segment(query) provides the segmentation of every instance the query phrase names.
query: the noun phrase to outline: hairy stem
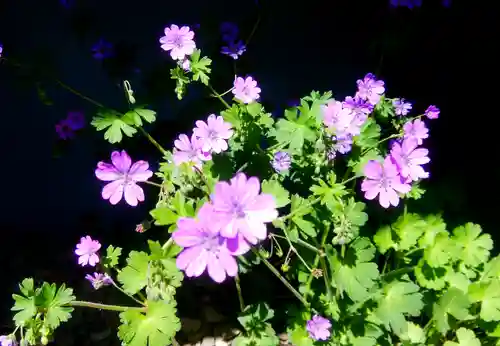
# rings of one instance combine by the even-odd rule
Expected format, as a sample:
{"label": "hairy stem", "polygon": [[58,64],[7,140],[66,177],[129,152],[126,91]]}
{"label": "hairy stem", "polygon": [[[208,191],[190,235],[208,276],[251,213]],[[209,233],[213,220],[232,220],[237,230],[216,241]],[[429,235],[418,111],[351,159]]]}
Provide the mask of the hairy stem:
{"label": "hairy stem", "polygon": [[162,184],[159,184],[154,182],[148,181],[144,181],[144,183],[154,186],[159,187],[161,188],[162,186]]}
{"label": "hairy stem", "polygon": [[297,214],[305,209],[306,209],[319,202],[322,199],[319,197],[294,210],[290,213],[282,217],[281,218],[282,221],[284,221],[291,218]]}
{"label": "hairy stem", "polygon": [[243,312],[245,308],[244,300],[243,299],[242,292],[241,288],[239,275],[237,274],[235,278],[235,283],[237,291],[239,302],[241,312]]}
{"label": "hairy stem", "polygon": [[130,310],[135,310],[139,311],[144,312],[146,311],[146,307],[131,307],[125,306],[111,305],[91,302],[83,301],[73,301],[69,303],[68,302],[67,306],[76,307],[85,307],[97,309],[122,312]]}
{"label": "hairy stem", "polygon": [[166,150],[147,132],[140,126],[137,126],[137,127],[141,132],[162,154],[166,154]]}
{"label": "hairy stem", "polygon": [[136,302],[142,305],[144,305],[144,303],[139,300],[132,295],[126,292],[120,287],[116,284],[114,280],[110,279],[112,280],[110,280],[113,286],[118,290],[132,299]]}
{"label": "hairy stem", "polygon": [[[320,252],[316,256],[314,260],[314,265],[312,267],[317,268],[320,262],[322,256],[324,258],[324,254],[323,249],[327,239],[330,227],[326,226],[325,225],[325,229],[323,233],[320,245]],[[312,271],[309,275],[308,279],[306,282],[306,292],[308,292],[312,283],[313,275]],[[328,283],[324,282],[327,284],[327,290],[329,289],[328,284],[329,286],[329,281]],[[324,276],[327,273],[323,273]]]}
{"label": "hairy stem", "polygon": [[231,107],[222,97],[221,95],[217,93],[213,87],[209,84],[207,84],[207,86],[216,98],[218,98],[221,102],[226,108],[230,109]]}

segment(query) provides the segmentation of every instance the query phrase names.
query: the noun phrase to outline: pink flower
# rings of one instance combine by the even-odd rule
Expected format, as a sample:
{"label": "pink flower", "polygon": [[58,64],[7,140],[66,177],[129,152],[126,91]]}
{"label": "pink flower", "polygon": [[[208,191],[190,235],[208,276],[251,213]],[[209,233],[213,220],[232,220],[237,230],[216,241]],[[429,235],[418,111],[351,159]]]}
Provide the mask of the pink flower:
{"label": "pink flower", "polygon": [[423,121],[419,119],[416,119],[416,120],[405,123],[403,127],[404,133],[404,138],[407,139],[412,139],[416,140],[418,145],[420,145],[423,143],[423,139],[429,138],[428,129]]}
{"label": "pink flower", "polygon": [[439,108],[433,105],[431,105],[426,109],[425,114],[425,116],[429,119],[437,119],[439,116],[440,112]]}
{"label": "pink flower", "polygon": [[106,274],[94,272],[93,276],[89,274],[88,273],[85,277],[92,285],[95,290],[97,290],[104,286],[110,285],[112,283],[112,279]]}
{"label": "pink flower", "polygon": [[94,240],[89,236],[81,237],[80,243],[76,247],[75,254],[79,256],[78,260],[78,264],[82,266],[89,265],[94,266],[100,261],[97,252],[101,247],[101,245],[98,241]]}
{"label": "pink flower", "polygon": [[215,186],[213,195],[211,197],[211,206],[217,221],[220,227],[220,234],[225,237],[230,238],[234,238],[240,234],[251,244],[255,244],[260,240],[266,239],[267,235],[266,223],[271,222],[278,217],[278,213],[276,209],[276,204],[273,196],[269,194],[260,194],[260,183],[258,177],[253,177],[247,178],[244,173],[239,173],[228,182],[218,182]]}
{"label": "pink flower", "polygon": [[224,121],[222,116],[217,116],[210,114],[206,122],[200,120],[196,121],[196,127],[193,131],[194,135],[202,140],[202,152],[209,152],[220,153],[228,149],[227,140],[232,136],[233,132],[231,129],[231,124]]}
{"label": "pink flower", "polygon": [[349,135],[356,136],[360,134],[361,127],[366,120],[366,116],[362,114],[357,114],[350,108],[344,106],[342,102],[331,100],[327,104],[322,106],[323,114],[323,123],[338,135]]}
{"label": "pink flower", "polygon": [[234,82],[233,87],[232,93],[233,93],[236,99],[246,104],[250,103],[258,99],[260,95],[261,89],[257,86],[257,82],[251,77],[247,77],[245,80],[241,77],[237,77]]}
{"label": "pink flower", "polygon": [[384,161],[383,164],[374,160],[369,161],[365,166],[364,169],[365,180],[362,182],[361,189],[365,194],[365,199],[372,200],[378,196],[381,207],[387,208],[391,205],[396,206],[399,204],[399,197],[397,192],[406,193],[411,190],[411,186],[403,181],[398,171],[398,167],[393,163],[390,156],[387,156]]}
{"label": "pink flower", "polygon": [[171,59],[178,60],[183,60],[187,56],[191,55],[194,51],[196,49],[196,45],[194,41],[194,32],[190,30],[189,26],[182,26],[180,29],[177,25],[173,24],[169,27],[164,29],[165,36],[160,38],[161,48],[166,51],[170,51]]}
{"label": "pink flower", "polygon": [[236,276],[238,269],[237,261],[234,257],[249,251],[249,245],[241,238],[235,238],[231,240],[226,239],[219,234],[219,229],[218,225],[214,220],[214,216],[210,207],[207,204],[198,211],[197,219],[182,217],[177,222],[178,230],[171,235],[178,246],[184,247],[183,251],[177,256],[177,267],[185,272],[186,276],[191,277],[197,277],[201,275],[206,271],[213,280],[219,283],[223,282],[227,276],[232,277]]}
{"label": "pink flower", "polygon": [[407,139],[404,139],[401,144],[397,142],[393,142],[391,150],[391,157],[396,164],[402,177],[411,181],[416,181],[420,179],[429,177],[429,173],[425,171],[421,165],[428,163],[430,159],[428,156],[428,150],[424,148],[417,148],[418,144],[417,140],[411,138]]}
{"label": "pink flower", "polygon": [[381,100],[381,95],[385,92],[384,81],[380,80],[376,80],[374,75],[371,73],[367,73],[363,80],[357,80],[358,91],[355,96],[361,99],[366,100],[372,104],[375,105]]}
{"label": "pink flower", "polygon": [[203,141],[195,136],[193,133],[190,140],[185,134],[181,134],[174,142],[173,160],[174,164],[178,166],[184,163],[189,163],[193,164],[196,168],[201,168],[202,161],[212,160],[211,154],[202,150],[203,145]]}
{"label": "pink flower", "polygon": [[103,181],[111,181],[109,184],[105,185],[102,191],[102,198],[108,200],[112,205],[116,205],[124,196],[127,203],[131,206],[137,206],[139,201],[144,201],[144,190],[135,183],[147,181],[153,174],[149,167],[148,162],[140,160],[133,164],[130,157],[124,149],[120,152],[114,151],[111,156],[112,165],[101,161],[97,165],[95,172],[96,177]]}
{"label": "pink flower", "polygon": [[322,341],[328,340],[331,334],[330,330],[329,330],[332,326],[331,322],[327,319],[323,317],[318,315],[314,315],[312,319],[307,321],[306,328],[311,338],[315,340],[324,340]]}

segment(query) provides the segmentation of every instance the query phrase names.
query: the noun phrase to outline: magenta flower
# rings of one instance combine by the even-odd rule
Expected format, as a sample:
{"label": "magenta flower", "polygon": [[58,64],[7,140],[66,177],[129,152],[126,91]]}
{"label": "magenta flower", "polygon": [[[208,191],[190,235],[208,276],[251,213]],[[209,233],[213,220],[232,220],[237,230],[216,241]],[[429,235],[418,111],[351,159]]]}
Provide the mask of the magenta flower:
{"label": "magenta flower", "polygon": [[289,153],[281,151],[280,151],[275,154],[271,163],[272,166],[275,171],[279,173],[280,172],[288,171],[291,165],[291,158]]}
{"label": "magenta flower", "polygon": [[404,98],[396,98],[394,99],[393,99],[392,103],[395,109],[395,114],[399,116],[403,116],[407,115],[412,108],[412,104],[407,102],[406,103]]}
{"label": "magenta flower", "polygon": [[429,119],[437,119],[439,116],[440,112],[439,108],[433,105],[431,105],[426,109],[425,114],[425,116]]}
{"label": "magenta flower", "polygon": [[172,234],[173,239],[177,245],[184,247],[183,251],[177,256],[177,267],[185,272],[186,276],[191,277],[197,277],[203,274],[206,270],[211,278],[215,281],[219,283],[223,282],[227,276],[232,277],[236,276],[238,269],[237,261],[234,257],[249,251],[249,246],[241,237],[230,240],[226,239],[219,234],[219,229],[218,225],[214,220],[214,216],[210,207],[206,204],[199,211],[196,219],[184,217],[180,218],[177,222],[177,228],[179,229]]}
{"label": "magenta flower", "polygon": [[253,177],[247,178],[244,173],[239,173],[228,182],[219,182],[215,185],[214,192],[211,197],[213,212],[221,228],[220,233],[223,237],[234,238],[240,234],[251,244],[255,244],[260,240],[266,239],[267,235],[267,230],[266,223],[272,222],[278,215],[275,199],[272,195],[260,193],[260,183],[258,177]]}
{"label": "magenta flower", "polygon": [[193,131],[194,135],[201,140],[202,144],[201,150],[204,152],[209,152],[220,153],[227,150],[228,148],[227,140],[234,134],[230,123],[224,121],[222,116],[216,116],[212,114],[208,116],[208,117],[206,122],[200,120],[196,121],[196,127]]}
{"label": "magenta flower", "polygon": [[415,119],[417,120],[406,122],[403,127],[404,133],[404,138],[407,139],[412,139],[416,140],[418,145],[420,145],[423,143],[423,139],[429,138],[428,129],[423,121],[419,119]]}
{"label": "magenta flower", "polygon": [[154,173],[149,169],[148,162],[141,160],[132,164],[132,160],[125,150],[121,150],[121,154],[119,151],[113,151],[111,155],[111,164],[103,162],[98,162],[95,174],[98,179],[104,181],[111,181],[102,189],[102,198],[108,200],[114,206],[124,197],[127,204],[131,206],[136,206],[145,199],[143,189],[136,182],[146,182]]}
{"label": "magenta flower", "polygon": [[245,80],[241,77],[237,77],[234,82],[233,87],[232,93],[233,93],[236,99],[246,104],[250,103],[258,99],[260,95],[261,89],[257,86],[257,82],[251,77],[247,77]]}
{"label": "magenta flower", "polygon": [[376,80],[374,75],[372,73],[368,73],[363,80],[357,80],[358,92],[357,90],[356,96],[364,100],[367,100],[370,104],[376,105],[380,100],[382,95],[385,91],[384,82],[381,80]]}
{"label": "magenta flower", "polygon": [[323,123],[331,130],[340,136],[345,135],[351,135],[355,136],[360,134],[360,129],[366,118],[365,116],[361,117],[355,114],[352,109],[344,107],[342,102],[331,100],[327,104],[322,106],[323,114]]}
{"label": "magenta flower", "polygon": [[397,142],[394,142],[391,149],[391,157],[396,164],[402,177],[411,181],[417,181],[417,180],[429,177],[429,173],[425,171],[421,165],[428,163],[430,159],[428,156],[428,150],[424,148],[418,148],[418,142],[414,139],[404,139],[401,144]]}
{"label": "magenta flower", "polygon": [[361,189],[365,194],[365,199],[372,200],[379,196],[379,202],[382,207],[387,208],[391,205],[396,206],[399,204],[399,197],[397,192],[403,193],[407,193],[411,190],[411,186],[403,181],[397,166],[391,161],[391,156],[387,156],[383,163],[373,160],[370,161],[365,165],[364,170],[365,179],[361,185]]}
{"label": "magenta flower", "polygon": [[88,273],[85,277],[92,285],[95,290],[97,290],[104,286],[108,286],[108,285],[112,284],[112,279],[106,274],[94,272],[93,276],[89,274]]}
{"label": "magenta flower", "polygon": [[202,151],[203,144],[204,144],[202,140],[196,137],[197,136],[193,133],[190,140],[185,134],[181,134],[174,142],[173,160],[174,164],[178,166],[184,163],[188,163],[193,164],[196,168],[201,168],[202,161],[206,161],[212,159],[210,152],[206,152]]}
{"label": "magenta flower", "polygon": [[100,260],[98,254],[97,256],[97,251],[101,248],[101,244],[97,241],[92,239],[89,235],[81,238],[80,243],[76,245],[75,254],[79,256],[78,260],[78,264],[82,266],[88,265],[95,266]]}
{"label": "magenta flower", "polygon": [[221,49],[221,53],[229,56],[233,59],[236,60],[246,51],[246,47],[243,43],[242,41],[231,41],[227,43],[227,46],[223,46]]}
{"label": "magenta flower", "polygon": [[314,315],[312,319],[307,321],[306,328],[311,338],[317,341],[321,340],[324,341],[329,339],[331,334],[330,329],[332,326],[331,322],[327,319],[323,317],[318,315]]}
{"label": "magenta flower", "polygon": [[196,47],[194,40],[194,32],[190,30],[189,26],[182,26],[180,29],[177,25],[173,24],[169,27],[166,27],[164,31],[165,34],[166,35],[160,38],[161,48],[166,51],[170,51],[171,59],[178,60],[183,60],[187,56],[191,55],[195,51]]}

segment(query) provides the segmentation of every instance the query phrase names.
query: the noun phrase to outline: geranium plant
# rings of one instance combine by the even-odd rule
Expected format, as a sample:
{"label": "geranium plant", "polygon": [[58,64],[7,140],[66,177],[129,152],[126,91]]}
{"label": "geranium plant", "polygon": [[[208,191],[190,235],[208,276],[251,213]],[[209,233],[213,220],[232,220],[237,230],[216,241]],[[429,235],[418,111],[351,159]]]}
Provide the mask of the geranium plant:
{"label": "geranium plant", "polygon": [[[103,181],[102,198],[111,204],[126,203],[133,208],[151,196],[145,196],[141,183],[158,186],[158,201],[151,213],[155,228],[166,228],[171,235],[162,242],[148,240],[149,251],[131,251],[126,255],[120,247],[109,245],[105,249],[98,240],[84,234],[75,248],[75,264],[90,268],[86,279],[96,290],[108,285],[133,298],[134,306],[118,306],[77,300],[74,291],[66,286],[26,279],[19,285],[20,292],[14,294],[14,331],[0,338],[2,346],[20,343],[24,345],[48,344],[57,328],[69,319],[74,308],[83,307],[101,309],[119,313],[118,336],[125,346],[177,346],[176,335],[181,326],[176,307],[176,290],[180,289],[185,277],[195,278],[207,274],[214,282],[234,281],[239,295],[241,332],[232,345],[276,346],[280,342],[272,324],[274,314],[272,302],[264,301],[247,306],[243,300],[240,276],[260,265],[267,267],[296,298],[296,303],[287,307],[289,342],[296,346],[320,345],[458,345],[467,346],[500,344],[500,257],[489,257],[493,246],[490,235],[482,233],[480,226],[471,223],[449,230],[440,215],[420,215],[407,211],[405,200],[420,198],[424,192],[419,183],[430,176],[424,165],[431,161],[424,146],[429,135],[428,122],[439,117],[439,108],[430,105],[421,115],[411,116],[412,104],[401,98],[388,98],[384,82],[370,73],[357,81],[357,90],[344,100],[335,99],[330,92],[313,92],[300,100],[299,105],[285,110],[284,117],[274,119],[258,101],[262,91],[252,76],[235,76],[231,90],[232,104],[210,85],[211,60],[197,49],[193,31],[187,26],[170,25],[160,40],[161,47],[175,63],[170,73],[176,82],[175,94],[181,100],[190,83],[201,82],[221,101],[221,108],[194,123],[192,132],[180,134],[167,150],[143,129],[143,124],[156,121],[155,111],[137,105],[129,82],[124,83],[129,107],[124,113],[101,106],[91,124],[99,131],[104,131],[104,139],[116,145],[138,133],[144,134],[159,150],[160,169],[153,173],[146,161],[135,161],[123,150],[112,151],[110,162],[98,162],[95,172],[96,178]],[[368,225],[367,203],[375,210],[395,209],[399,216],[390,224]]]}

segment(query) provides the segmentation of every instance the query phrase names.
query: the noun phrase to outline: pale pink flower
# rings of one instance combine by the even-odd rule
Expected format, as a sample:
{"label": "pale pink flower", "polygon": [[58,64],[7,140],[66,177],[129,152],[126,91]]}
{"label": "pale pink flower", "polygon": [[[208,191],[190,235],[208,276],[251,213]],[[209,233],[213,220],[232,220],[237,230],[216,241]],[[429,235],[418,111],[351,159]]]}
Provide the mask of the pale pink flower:
{"label": "pale pink flower", "polygon": [[97,252],[101,247],[101,244],[97,240],[93,240],[90,236],[86,236],[81,238],[80,243],[76,245],[75,254],[79,256],[78,260],[78,264],[82,266],[89,265],[94,266],[100,261]]}
{"label": "pale pink flower", "polygon": [[211,204],[216,219],[220,226],[220,234],[225,237],[230,238],[234,238],[240,234],[251,244],[255,244],[260,240],[266,239],[267,235],[267,229],[266,224],[271,222],[278,217],[278,214],[275,200],[273,196],[269,194],[260,193],[260,183],[258,177],[253,177],[247,178],[244,173],[239,173],[228,182],[223,181],[216,184],[211,199]]}
{"label": "pale pink flower", "polygon": [[113,151],[111,158],[112,164],[106,163],[101,161],[97,165],[95,172],[96,177],[103,181],[111,181],[109,184],[105,185],[102,191],[102,198],[108,200],[111,204],[115,205],[124,197],[126,202],[131,206],[136,206],[145,199],[143,189],[136,182],[146,182],[153,174],[149,167],[148,162],[142,160],[138,161],[133,164],[130,157],[125,150],[120,151]]}
{"label": "pale pink flower", "polygon": [[247,77],[245,80],[241,77],[237,77],[233,84],[233,88],[232,92],[236,99],[246,104],[250,103],[258,99],[260,95],[261,89],[257,86],[257,82],[251,77]]}
{"label": "pale pink flower", "polygon": [[224,121],[222,116],[217,116],[210,114],[206,122],[200,120],[196,121],[196,127],[193,131],[194,135],[202,140],[202,151],[207,152],[221,153],[222,151],[226,151],[228,148],[227,140],[232,136],[233,132],[230,123]]}
{"label": "pale pink flower", "polygon": [[172,234],[173,239],[177,245],[184,247],[183,251],[177,256],[176,262],[179,269],[183,270],[188,277],[197,277],[201,275],[206,271],[213,280],[219,283],[223,282],[227,276],[232,277],[236,276],[238,269],[237,260],[233,257],[243,254],[249,250],[249,245],[240,237],[229,239],[222,237],[219,233],[219,228],[218,224],[215,220],[212,209],[206,203],[199,211],[196,219],[184,217],[180,218],[177,222],[177,228],[179,229]]}
{"label": "pale pink flower", "polygon": [[323,116],[323,123],[331,130],[340,136],[349,135],[356,136],[360,134],[361,127],[366,119],[366,116],[360,116],[350,108],[344,106],[342,102],[331,100],[327,104],[322,106]]}
{"label": "pale pink flower", "polygon": [[423,121],[419,119],[415,119],[414,121],[410,121],[405,123],[403,127],[404,133],[404,139],[412,139],[416,140],[418,145],[420,145],[423,143],[423,139],[429,138],[428,129]]}
{"label": "pale pink flower", "polygon": [[197,138],[194,132],[190,138],[184,134],[179,135],[178,139],[174,141],[173,161],[175,165],[179,166],[183,163],[189,163],[193,164],[196,168],[201,168],[202,161],[205,161],[213,159],[210,153],[202,150],[203,144],[203,140]]}
{"label": "pale pink flower", "polygon": [[421,166],[431,161],[428,155],[428,149],[422,148],[418,148],[418,141],[412,138],[403,139],[402,143],[397,142],[393,142],[390,154],[393,160],[396,164],[402,177],[411,181],[415,181],[429,177],[429,173]]}
{"label": "pale pink flower", "polygon": [[323,341],[328,340],[331,334],[330,329],[332,326],[331,322],[327,319],[323,317],[318,315],[314,315],[311,319],[307,321],[306,328],[308,332],[310,337],[315,340],[321,340]]}
{"label": "pale pink flower", "polygon": [[391,205],[396,206],[399,204],[399,197],[397,192],[403,193],[407,193],[411,190],[411,186],[403,181],[397,166],[391,161],[391,156],[387,156],[383,163],[373,160],[370,161],[365,165],[364,170],[365,179],[361,185],[361,189],[365,194],[365,199],[372,200],[379,196],[379,202],[382,207],[387,208]]}
{"label": "pale pink flower", "polygon": [[190,30],[189,26],[182,26],[180,29],[177,25],[173,24],[169,27],[165,28],[164,33],[166,35],[160,38],[161,48],[166,51],[170,51],[171,59],[178,60],[183,60],[187,56],[191,55],[194,51],[196,49],[196,45],[194,41],[194,32]]}

